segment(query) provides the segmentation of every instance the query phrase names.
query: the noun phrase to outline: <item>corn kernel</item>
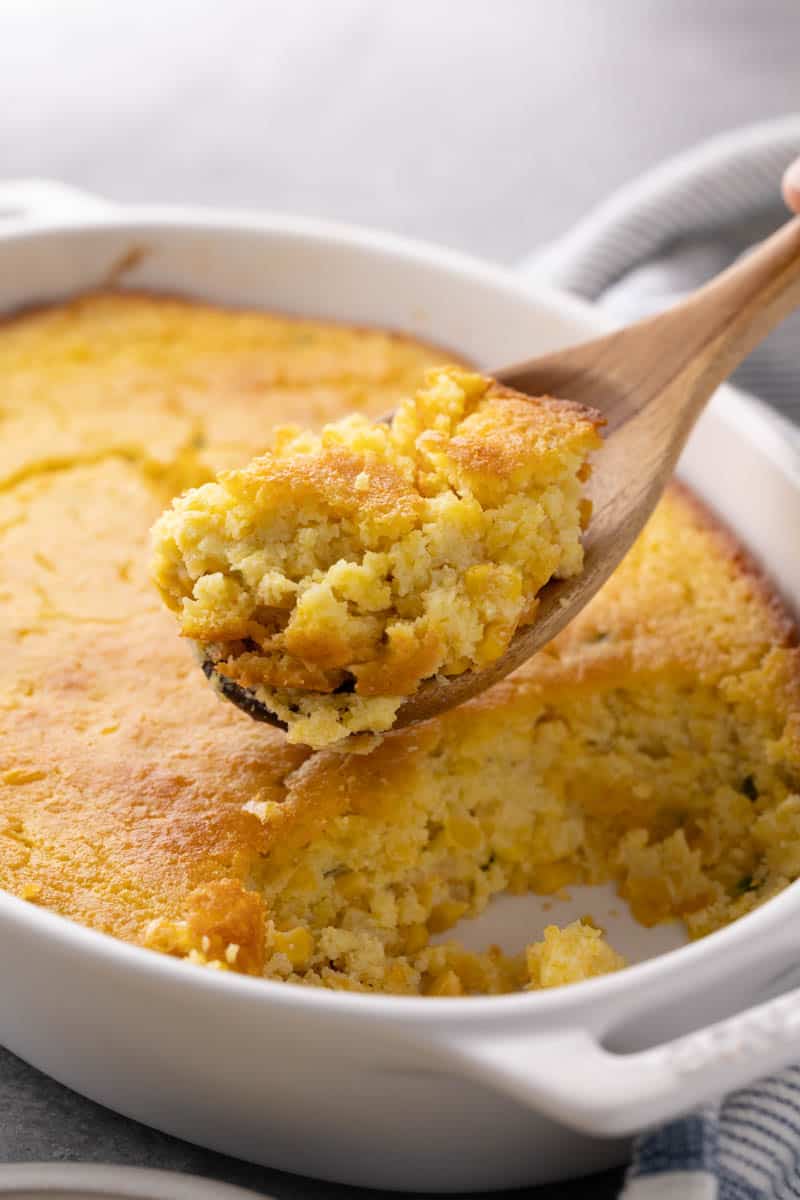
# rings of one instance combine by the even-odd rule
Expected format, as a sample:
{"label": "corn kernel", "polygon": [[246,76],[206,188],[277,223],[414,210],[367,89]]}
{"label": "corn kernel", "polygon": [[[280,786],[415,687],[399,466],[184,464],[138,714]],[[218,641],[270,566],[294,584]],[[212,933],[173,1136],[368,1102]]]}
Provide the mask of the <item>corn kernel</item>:
{"label": "corn kernel", "polygon": [[507,621],[495,621],[489,623],[486,627],[484,635],[475,652],[476,661],[479,666],[488,665],[503,653],[507,648],[514,631],[513,625]]}
{"label": "corn kernel", "polygon": [[434,978],[424,989],[425,994],[431,996],[457,996],[463,994],[461,982],[454,971],[449,970]]}
{"label": "corn kernel", "polygon": [[319,885],[319,880],[316,872],[306,865],[300,865],[293,873],[287,884],[287,890],[300,893],[309,893],[315,891]]}
{"label": "corn kernel", "polygon": [[450,971],[456,974],[461,984],[463,990],[477,993],[489,991],[490,975],[486,966],[485,959],[468,951],[454,948],[448,954],[448,962]]}
{"label": "corn kernel", "polygon": [[485,563],[471,565],[464,574],[464,582],[468,595],[474,599],[478,599],[488,591],[494,580],[496,572],[492,564]]}
{"label": "corn kernel", "polygon": [[531,883],[532,889],[539,894],[553,894],[575,880],[575,869],[573,865],[567,862],[557,862],[538,866],[535,871]]}
{"label": "corn kernel", "polygon": [[366,876],[363,872],[349,871],[337,877],[335,883],[336,890],[345,900],[351,900],[363,895],[367,889],[368,883]]}
{"label": "corn kernel", "polygon": [[312,955],[314,948],[314,940],[309,930],[304,927],[297,927],[288,931],[276,931],[273,936],[273,944],[275,951],[286,956],[294,969],[301,969],[307,965]]}
{"label": "corn kernel", "polygon": [[406,927],[402,932],[402,949],[405,954],[415,954],[427,946],[429,939],[428,929],[422,924],[414,924]]}
{"label": "corn kernel", "polygon": [[14,786],[21,785],[43,779],[45,776],[45,772],[38,769],[18,767],[7,770],[3,773],[2,778],[4,783]]}
{"label": "corn kernel", "polygon": [[433,933],[439,933],[453,926],[467,912],[468,904],[458,901],[449,900],[442,902],[433,908],[427,922],[429,931]]}
{"label": "corn kernel", "polygon": [[330,925],[335,921],[337,913],[337,906],[334,902],[332,897],[328,896],[324,896],[321,900],[314,904],[311,910],[312,923],[318,926],[323,926]]}
{"label": "corn kernel", "polygon": [[399,962],[395,962],[389,967],[384,978],[384,985],[387,991],[396,994],[409,994],[415,990],[416,975],[408,966]]}
{"label": "corn kernel", "polygon": [[450,817],[447,823],[447,830],[452,842],[461,847],[470,850],[477,849],[483,842],[483,835],[479,824],[473,818],[456,814]]}

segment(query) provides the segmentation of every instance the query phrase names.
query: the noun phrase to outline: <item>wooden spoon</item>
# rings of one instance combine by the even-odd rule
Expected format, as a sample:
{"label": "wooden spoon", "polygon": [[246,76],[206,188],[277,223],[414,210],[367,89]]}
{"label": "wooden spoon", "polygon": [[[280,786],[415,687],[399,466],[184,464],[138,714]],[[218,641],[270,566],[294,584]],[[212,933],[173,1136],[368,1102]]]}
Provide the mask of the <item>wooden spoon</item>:
{"label": "wooden spoon", "polygon": [[[459,704],[502,679],[547,643],[587,604],[625,556],[651,514],[671,474],[690,431],[715,389],[735,368],[800,302],[800,218],[795,218],[698,291],[666,312],[592,341],[495,372],[500,382],[532,396],[545,394],[580,402],[601,411],[607,422],[603,449],[597,453],[588,490],[594,510],[584,541],[586,562],[580,576],[549,583],[540,591],[535,622],[517,631],[504,655],[484,669],[424,682],[399,708],[393,728],[401,728]],[[256,719],[286,728],[251,692],[218,675],[208,659],[202,667],[223,695]]]}

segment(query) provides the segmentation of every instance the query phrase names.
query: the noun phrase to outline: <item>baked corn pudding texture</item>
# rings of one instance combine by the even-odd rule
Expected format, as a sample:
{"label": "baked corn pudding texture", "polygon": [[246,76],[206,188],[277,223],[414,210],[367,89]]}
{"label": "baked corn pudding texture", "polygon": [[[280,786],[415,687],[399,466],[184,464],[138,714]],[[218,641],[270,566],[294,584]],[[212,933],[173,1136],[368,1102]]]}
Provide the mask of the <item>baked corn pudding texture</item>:
{"label": "baked corn pudding texture", "polygon": [[0,330],[0,887],[99,930],[216,968],[336,988],[450,995],[561,984],[614,969],[622,962],[589,920],[530,934],[531,947],[519,956],[464,951],[449,930],[502,891],[556,894],[574,883],[610,880],[645,925],[677,917],[698,937],[743,914],[783,888],[800,873],[800,674],[788,618],[734,544],[684,491],[669,492],[629,557],[585,612],[551,646],[491,692],[425,725],[388,735],[369,756],[309,751],[215,699],[178,637],[148,578],[148,530],[171,496],[251,457],[254,434],[287,419],[320,424],[359,407],[385,412],[417,386],[436,353],[384,335],[132,295],[105,295],[10,319]]}
{"label": "baked corn pudding texture", "polygon": [[219,676],[243,687],[286,723],[289,740],[320,748],[361,732],[383,732],[391,727],[400,704],[424,679],[487,666],[505,651],[517,627],[534,620],[539,589],[551,578],[575,575],[582,567],[581,529],[589,512],[581,494],[589,452],[598,446],[597,416],[575,404],[521,395],[475,373],[452,367],[431,369],[417,394],[401,403],[388,424],[357,413],[325,426],[320,434],[282,427],[270,452],[178,498],[154,527],[153,577],[166,604],[177,614],[181,633],[194,641]]}

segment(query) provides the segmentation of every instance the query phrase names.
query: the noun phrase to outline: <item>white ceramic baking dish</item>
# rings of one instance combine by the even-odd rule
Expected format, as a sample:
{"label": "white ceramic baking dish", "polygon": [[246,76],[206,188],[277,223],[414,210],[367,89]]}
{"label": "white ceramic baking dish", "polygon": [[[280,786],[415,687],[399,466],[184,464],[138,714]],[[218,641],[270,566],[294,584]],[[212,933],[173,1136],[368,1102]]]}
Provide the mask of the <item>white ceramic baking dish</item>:
{"label": "white ceramic baking dish", "polygon": [[[529,1184],[592,1171],[623,1160],[630,1134],[800,1057],[800,991],[791,991],[800,895],[796,884],[759,911],[699,943],[651,955],[682,940],[671,930],[636,931],[620,917],[611,935],[638,963],[622,973],[561,990],[503,997],[437,1000],[328,993],[208,971],[112,940],[0,892],[0,1039],[23,1058],[89,1097],[169,1133],[271,1166],[354,1184],[417,1190],[475,1190]],[[588,335],[603,327],[599,315],[573,299],[544,289],[530,292],[512,274],[452,253],[378,234],[284,217],[168,209],[120,209],[54,184],[7,184],[0,193],[0,309],[6,311],[96,286],[126,263],[125,284],[184,292],[221,301],[392,327],[455,348],[490,368]],[[683,474],[741,534],[791,601],[800,598],[800,463],[792,432],[751,400],[723,389],[697,429],[682,463]],[[500,901],[482,922],[507,933],[519,918],[513,901]],[[534,899],[524,914],[525,933],[543,916]]]}

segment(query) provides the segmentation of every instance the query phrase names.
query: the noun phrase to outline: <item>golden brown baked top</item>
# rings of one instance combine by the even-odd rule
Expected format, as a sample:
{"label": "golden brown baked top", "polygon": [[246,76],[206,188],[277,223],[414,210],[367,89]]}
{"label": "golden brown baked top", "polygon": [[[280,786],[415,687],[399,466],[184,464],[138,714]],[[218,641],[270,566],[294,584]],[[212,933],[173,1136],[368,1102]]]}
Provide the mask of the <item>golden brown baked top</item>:
{"label": "golden brown baked top", "polygon": [[381,732],[391,727],[398,706],[424,679],[486,666],[504,652],[518,626],[534,620],[537,593],[550,578],[578,573],[582,563],[581,529],[589,504],[580,497],[590,451],[598,447],[597,416],[574,404],[525,397],[461,367],[431,369],[417,394],[402,401],[388,424],[355,413],[312,434],[292,427],[277,430],[272,451],[177,498],[153,528],[153,577],[167,605],[176,613],[182,634],[192,639],[221,676],[241,685],[287,723],[289,740],[319,747],[364,731]]}
{"label": "golden brown baked top", "polygon": [[309,752],[215,700],[147,579],[148,529],[173,492],[250,457],[254,430],[290,419],[322,422],[369,401],[375,414],[391,409],[437,358],[433,351],[382,335],[138,296],[98,296],[6,321],[0,328],[0,871],[0,886],[98,929],[224,967],[330,986],[448,994],[563,981],[558,965],[565,944],[583,973],[613,964],[593,933],[566,930],[518,962],[429,943],[502,890],[552,892],[573,882],[612,879],[645,923],[681,915],[694,935],[709,931],[761,902],[800,874],[800,704],[797,655],[789,620],[733,542],[680,490],[665,499],[631,555],[591,605],[548,650],[483,697],[416,729],[389,735],[369,757]]}
{"label": "golden brown baked top", "polygon": [[175,490],[249,458],[260,435],[266,450],[274,424],[291,418],[310,424],[362,406],[378,413],[394,407],[439,356],[431,349],[391,335],[146,296],[105,293],[8,319],[0,324],[0,694],[0,884],[99,928],[138,939],[150,918],[179,908],[187,889],[218,878],[239,877],[261,844],[254,818],[242,809],[243,797],[270,797],[305,755],[216,700],[181,643],[148,578],[149,528]]}

